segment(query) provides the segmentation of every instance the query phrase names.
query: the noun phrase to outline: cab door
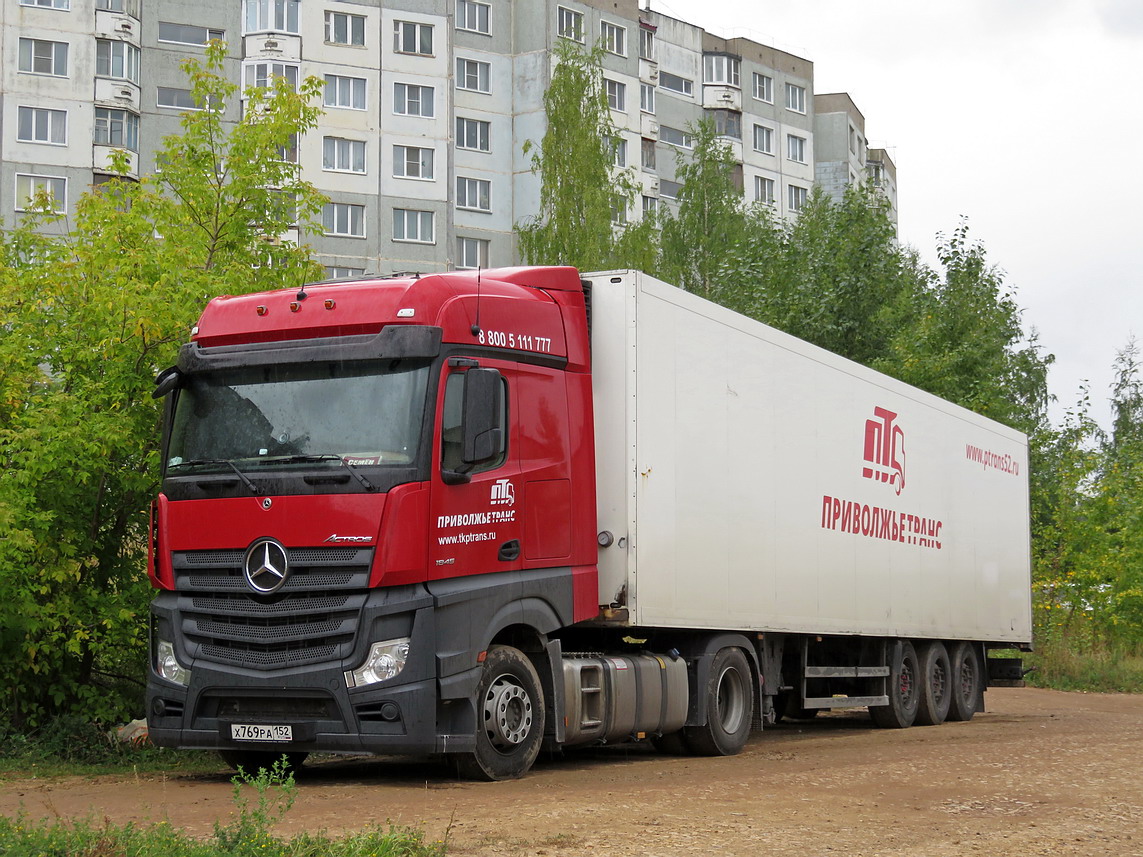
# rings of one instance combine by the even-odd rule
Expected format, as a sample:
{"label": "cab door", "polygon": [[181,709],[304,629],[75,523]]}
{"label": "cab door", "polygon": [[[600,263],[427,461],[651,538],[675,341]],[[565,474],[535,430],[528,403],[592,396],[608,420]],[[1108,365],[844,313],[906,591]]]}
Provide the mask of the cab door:
{"label": "cab door", "polygon": [[502,360],[452,357],[444,363],[438,388],[429,529],[429,579],[438,579],[515,570],[523,567],[523,551],[521,546],[523,493],[519,484],[519,462],[513,417],[517,404],[514,364]]}

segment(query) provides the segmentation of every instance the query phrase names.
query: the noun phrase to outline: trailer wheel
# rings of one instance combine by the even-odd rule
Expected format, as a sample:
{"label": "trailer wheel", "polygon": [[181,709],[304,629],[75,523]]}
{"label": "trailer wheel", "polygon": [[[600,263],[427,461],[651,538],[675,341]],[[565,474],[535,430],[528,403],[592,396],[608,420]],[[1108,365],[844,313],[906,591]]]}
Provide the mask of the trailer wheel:
{"label": "trailer wheel", "polygon": [[707,719],[705,725],[684,727],[684,739],[688,748],[697,755],[713,756],[738,754],[743,749],[749,736],[753,707],[752,674],[746,656],[738,648],[723,648],[714,657],[704,695]]}
{"label": "trailer wheel", "polygon": [[946,647],[940,641],[933,641],[921,645],[918,651],[919,674],[921,681],[918,710],[915,722],[920,725],[937,725],[944,722],[949,712],[953,686],[951,665]]}
{"label": "trailer wheel", "polygon": [[459,761],[461,773],[469,778],[497,781],[521,777],[530,769],[538,755],[542,741],[545,719],[545,706],[539,677],[532,663],[517,649],[507,646],[494,646],[488,650],[475,696],[476,718],[475,750],[472,755],[461,757]]}
{"label": "trailer wheel", "polygon": [[236,749],[223,749],[218,751],[219,755],[226,764],[236,771],[240,768],[247,774],[251,776],[256,776],[261,768],[268,770],[285,755],[287,762],[287,772],[297,773],[308,756],[308,752],[278,752],[262,750]]}
{"label": "trailer wheel", "polygon": [[883,706],[870,706],[869,711],[874,723],[881,728],[905,728],[911,726],[916,718],[920,695],[918,662],[916,652],[911,642],[907,640],[899,640],[894,645],[894,657],[890,669],[888,693],[889,703]]}
{"label": "trailer wheel", "polygon": [[982,684],[982,675],[979,658],[975,648],[971,643],[962,641],[954,645],[951,655],[951,676],[952,682],[950,698],[950,706],[947,716],[948,721],[970,721],[976,712]]}

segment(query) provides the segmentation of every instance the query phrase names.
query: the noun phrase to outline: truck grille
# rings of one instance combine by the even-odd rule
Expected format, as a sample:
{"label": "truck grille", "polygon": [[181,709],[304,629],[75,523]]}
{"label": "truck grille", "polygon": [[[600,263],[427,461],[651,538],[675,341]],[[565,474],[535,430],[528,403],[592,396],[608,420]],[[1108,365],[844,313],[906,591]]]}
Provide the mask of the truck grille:
{"label": "truck grille", "polygon": [[360,612],[366,600],[373,548],[334,548],[288,549],[290,575],[283,587],[271,596],[258,595],[248,588],[242,569],[245,550],[180,551],[172,555],[179,600],[179,626],[190,651],[198,659],[262,670],[271,670],[342,659],[352,651]]}

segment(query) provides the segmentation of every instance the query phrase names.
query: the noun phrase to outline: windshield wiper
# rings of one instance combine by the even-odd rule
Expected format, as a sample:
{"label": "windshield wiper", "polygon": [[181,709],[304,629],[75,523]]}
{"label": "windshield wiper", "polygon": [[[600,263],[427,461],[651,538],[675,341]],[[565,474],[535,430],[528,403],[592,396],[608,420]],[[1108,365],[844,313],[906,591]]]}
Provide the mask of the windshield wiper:
{"label": "windshield wiper", "polygon": [[224,465],[230,468],[239,478],[251,493],[256,496],[260,493],[258,486],[229,459],[219,459],[197,459],[175,463],[168,466],[168,469],[202,465]]}
{"label": "windshield wiper", "polygon": [[299,454],[284,456],[263,457],[258,459],[259,463],[269,462],[278,463],[296,463],[338,460],[362,486],[369,492],[375,491],[376,487],[360,472],[356,466],[351,464],[340,455],[329,453],[324,454]]}

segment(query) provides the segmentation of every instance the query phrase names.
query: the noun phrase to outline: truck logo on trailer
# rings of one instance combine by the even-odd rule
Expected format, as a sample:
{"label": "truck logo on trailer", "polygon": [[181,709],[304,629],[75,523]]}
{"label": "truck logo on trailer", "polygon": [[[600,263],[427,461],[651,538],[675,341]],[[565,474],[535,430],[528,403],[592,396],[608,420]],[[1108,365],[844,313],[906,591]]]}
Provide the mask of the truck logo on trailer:
{"label": "truck logo on trailer", "polygon": [[513,483],[508,478],[499,479],[491,485],[491,505],[514,505],[515,499],[515,492]]}
{"label": "truck logo on trailer", "polygon": [[864,440],[864,457],[866,464],[862,471],[862,477],[889,483],[900,496],[905,483],[904,466],[905,462],[904,433],[901,427],[895,423],[897,417],[896,413],[880,407],[874,407],[874,418],[866,421]]}

